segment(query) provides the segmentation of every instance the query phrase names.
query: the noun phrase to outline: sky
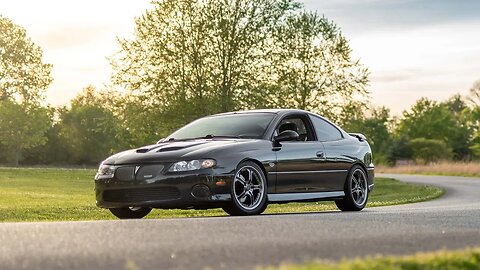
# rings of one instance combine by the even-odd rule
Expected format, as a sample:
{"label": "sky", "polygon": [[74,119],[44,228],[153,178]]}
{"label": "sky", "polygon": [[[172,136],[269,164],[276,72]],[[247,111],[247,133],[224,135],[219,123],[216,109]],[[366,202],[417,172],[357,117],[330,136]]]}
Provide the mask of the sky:
{"label": "sky", "polygon": [[[444,100],[456,93],[466,94],[475,81],[480,79],[480,1],[476,0],[303,0],[306,9],[323,14],[338,25],[349,40],[354,56],[371,71],[370,93],[375,106],[387,106],[397,115],[409,108],[421,97],[426,97],[436,100]],[[85,0],[81,1],[49,0],[0,0],[0,14],[25,28],[29,37],[44,50],[44,62],[53,64],[52,74],[54,81],[47,91],[47,101],[53,105],[64,105],[87,85],[93,85],[100,88],[109,83],[111,69],[107,58],[118,50],[117,37],[131,37],[134,29],[134,18],[140,15],[151,6],[150,0]]]}

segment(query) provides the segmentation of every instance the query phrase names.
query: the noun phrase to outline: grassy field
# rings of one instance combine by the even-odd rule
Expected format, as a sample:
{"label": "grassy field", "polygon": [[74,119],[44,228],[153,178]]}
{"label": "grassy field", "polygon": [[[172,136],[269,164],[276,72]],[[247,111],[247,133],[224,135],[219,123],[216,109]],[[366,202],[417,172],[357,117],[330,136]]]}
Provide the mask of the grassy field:
{"label": "grassy field", "polygon": [[[12,221],[16,222],[23,221],[61,221],[115,219],[108,210],[97,208],[95,204],[94,191],[94,170],[70,169],[42,169],[38,168],[32,169],[0,168],[0,222]],[[436,187],[420,186],[403,183],[390,179],[376,179],[376,187],[370,198],[368,206],[381,206],[423,201],[441,196],[444,192]],[[269,206],[266,213],[312,212],[337,209],[333,203],[295,203]],[[220,209],[198,211],[194,210],[154,210],[147,218],[165,218],[203,216],[220,216],[226,214]]]}
{"label": "grassy field", "polygon": [[260,268],[266,270],[377,270],[435,270],[476,270],[480,269],[480,249],[477,248],[451,252],[445,251],[430,253],[420,253],[412,256],[402,257],[381,257],[359,260],[345,261],[338,263],[333,263],[315,262],[302,265],[281,265],[280,267]]}
{"label": "grassy field", "polygon": [[376,166],[376,173],[387,173],[410,174],[437,175],[460,176],[480,177],[480,163],[476,162],[444,162],[440,163],[426,165],[406,165],[390,167],[382,166]]}

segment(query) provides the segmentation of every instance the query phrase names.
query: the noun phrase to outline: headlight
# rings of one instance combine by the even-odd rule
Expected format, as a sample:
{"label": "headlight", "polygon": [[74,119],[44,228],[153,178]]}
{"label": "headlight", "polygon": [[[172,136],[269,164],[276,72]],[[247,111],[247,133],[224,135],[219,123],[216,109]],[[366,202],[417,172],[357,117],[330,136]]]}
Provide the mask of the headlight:
{"label": "headlight", "polygon": [[212,159],[207,159],[203,160],[198,160],[184,161],[180,161],[175,163],[170,167],[168,171],[171,172],[180,172],[197,170],[202,169],[211,168],[215,166],[216,165],[216,161]]}
{"label": "headlight", "polygon": [[95,177],[95,179],[109,179],[114,177],[115,171],[117,167],[115,166],[109,165],[105,165],[101,164],[99,168]]}

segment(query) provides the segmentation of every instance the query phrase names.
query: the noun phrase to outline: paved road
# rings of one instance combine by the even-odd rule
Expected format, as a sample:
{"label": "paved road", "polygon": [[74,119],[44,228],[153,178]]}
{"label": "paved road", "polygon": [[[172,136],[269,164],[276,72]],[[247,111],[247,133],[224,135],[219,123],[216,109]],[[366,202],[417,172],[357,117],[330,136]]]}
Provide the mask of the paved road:
{"label": "paved road", "polygon": [[152,220],[38,223],[0,223],[0,269],[206,269],[251,269],[258,265],[273,265],[283,262],[299,262],[315,259],[336,259],[379,254],[408,254],[420,251],[463,248],[469,246],[480,246],[480,179],[453,177],[436,177],[388,175],[404,181],[437,185],[446,189],[448,194],[439,199],[427,202],[407,205],[366,209],[359,213],[324,212],[318,213],[279,215],[265,215],[253,217],[230,217]]}

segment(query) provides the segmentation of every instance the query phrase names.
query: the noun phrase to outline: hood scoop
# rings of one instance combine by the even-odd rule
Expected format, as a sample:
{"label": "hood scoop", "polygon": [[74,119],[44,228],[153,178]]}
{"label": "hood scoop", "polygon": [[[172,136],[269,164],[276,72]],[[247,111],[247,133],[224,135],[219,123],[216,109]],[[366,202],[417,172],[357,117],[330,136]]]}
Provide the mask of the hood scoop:
{"label": "hood scoop", "polygon": [[160,145],[156,145],[152,147],[146,147],[140,148],[135,151],[137,153],[146,153],[153,150],[158,148],[161,147]]}
{"label": "hood scoop", "polygon": [[194,143],[188,142],[183,142],[177,143],[179,142],[175,143],[166,143],[159,145],[155,145],[151,147],[145,147],[139,148],[134,151],[137,153],[147,153],[152,152],[156,150],[155,152],[165,152],[181,150],[203,144],[204,143],[197,143],[199,142]]}
{"label": "hood scoop", "polygon": [[156,152],[164,152],[175,151],[184,149],[192,147],[203,144],[204,143],[178,143],[178,144],[162,147]]}
{"label": "hood scoop", "polygon": [[187,147],[165,147],[160,149],[156,152],[164,152],[173,151],[180,150],[185,148]]}

